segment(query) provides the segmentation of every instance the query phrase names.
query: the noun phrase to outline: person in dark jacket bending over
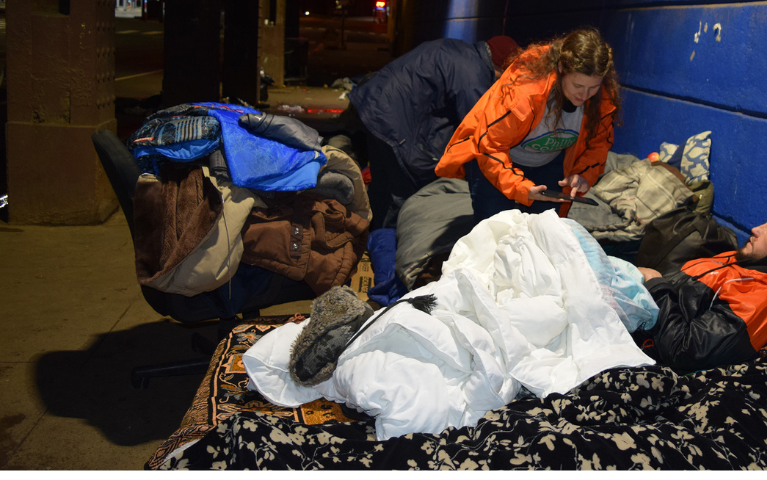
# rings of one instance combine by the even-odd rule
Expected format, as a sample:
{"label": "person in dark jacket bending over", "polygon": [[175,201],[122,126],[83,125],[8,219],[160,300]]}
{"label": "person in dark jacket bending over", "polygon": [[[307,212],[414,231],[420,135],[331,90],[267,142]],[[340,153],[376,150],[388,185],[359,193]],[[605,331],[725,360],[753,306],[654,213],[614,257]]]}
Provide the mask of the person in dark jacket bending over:
{"label": "person in dark jacket bending over", "polygon": [[368,159],[371,176],[369,194],[373,215],[371,230],[378,228],[396,228],[397,215],[404,201],[422,187],[437,179],[434,168],[457,126],[485,92],[501,75],[505,60],[519,48],[514,40],[505,36],[499,36],[472,44],[453,39],[440,39],[423,43],[411,51],[390,63],[348,95],[350,101],[366,130]]}
{"label": "person in dark jacket bending over", "polygon": [[752,229],[752,235],[744,246],[737,251],[724,253],[711,258],[692,260],[685,263],[679,271],[663,276],[656,270],[640,267],[646,286],[660,309],[657,324],[647,332],[636,332],[634,338],[647,354],[663,364],[685,373],[724,365],[741,363],[755,358],[767,343],[767,223]]}

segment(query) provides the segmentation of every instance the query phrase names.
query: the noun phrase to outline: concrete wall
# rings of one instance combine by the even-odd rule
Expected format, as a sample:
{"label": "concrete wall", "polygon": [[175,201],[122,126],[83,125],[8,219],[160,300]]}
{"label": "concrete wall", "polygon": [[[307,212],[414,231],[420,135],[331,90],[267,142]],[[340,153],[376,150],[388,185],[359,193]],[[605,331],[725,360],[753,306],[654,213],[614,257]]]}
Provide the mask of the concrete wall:
{"label": "concrete wall", "polygon": [[[767,2],[725,2],[711,3],[688,1],[671,2],[656,0],[550,0],[546,2],[518,2],[502,0],[472,0],[466,1],[420,0],[410,24],[415,25],[422,21],[418,17],[434,9],[443,25],[442,30],[427,20],[424,29],[432,38],[444,36],[472,41],[487,38],[499,21],[493,17],[501,10],[502,30],[522,45],[545,39],[583,25],[597,26],[616,52],[616,65],[623,88],[623,125],[617,129],[613,151],[644,156],[659,149],[661,142],[680,144],[693,135],[710,129],[712,142],[710,162],[711,178],[715,186],[714,213],[719,220],[735,229],[741,242],[747,238],[749,228],[767,222],[767,209],[764,205],[767,174],[767,151],[758,142],[767,135]],[[413,46],[428,39],[413,31]]]}

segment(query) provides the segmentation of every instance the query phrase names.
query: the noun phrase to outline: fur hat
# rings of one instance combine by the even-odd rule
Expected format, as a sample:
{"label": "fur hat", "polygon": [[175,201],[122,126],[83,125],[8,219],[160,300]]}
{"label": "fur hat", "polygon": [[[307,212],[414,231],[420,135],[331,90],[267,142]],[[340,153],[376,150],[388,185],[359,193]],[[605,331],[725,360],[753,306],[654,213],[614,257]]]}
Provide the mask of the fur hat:
{"label": "fur hat", "polygon": [[309,387],[316,385],[330,378],[336,367],[338,358],[346,347],[349,340],[374,313],[370,306],[358,298],[355,292],[347,286],[335,286],[314,300],[311,307],[311,315],[307,324],[293,343],[288,368],[291,377],[297,384]]}
{"label": "fur hat", "polygon": [[[311,307],[311,315],[308,323],[293,343],[288,368],[292,380],[302,386],[310,387],[330,379],[336,367],[338,358],[345,348],[376,320],[362,327],[374,312],[368,304],[359,299],[354,291],[347,286],[335,286],[314,300]],[[429,314],[436,305],[436,297],[432,294],[397,300],[381,312],[378,318],[395,306],[405,302],[414,308]]]}
{"label": "fur hat", "polygon": [[496,36],[486,41],[489,47],[493,64],[499,68],[503,68],[504,64],[508,57],[515,53],[519,48],[518,44],[510,37],[506,36]]}

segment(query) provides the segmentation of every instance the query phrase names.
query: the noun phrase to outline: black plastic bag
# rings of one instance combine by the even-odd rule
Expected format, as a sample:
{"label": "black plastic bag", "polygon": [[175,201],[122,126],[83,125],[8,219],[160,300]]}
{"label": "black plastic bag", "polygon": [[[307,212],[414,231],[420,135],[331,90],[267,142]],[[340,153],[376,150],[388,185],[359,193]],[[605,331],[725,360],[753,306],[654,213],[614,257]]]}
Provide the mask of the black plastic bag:
{"label": "black plastic bag", "polygon": [[721,253],[738,249],[737,238],[732,230],[719,224],[711,213],[696,212],[688,207],[680,207],[655,218],[647,226],[634,262],[636,266],[652,268],[663,274],[679,268],[688,261],[700,258],[709,258]]}

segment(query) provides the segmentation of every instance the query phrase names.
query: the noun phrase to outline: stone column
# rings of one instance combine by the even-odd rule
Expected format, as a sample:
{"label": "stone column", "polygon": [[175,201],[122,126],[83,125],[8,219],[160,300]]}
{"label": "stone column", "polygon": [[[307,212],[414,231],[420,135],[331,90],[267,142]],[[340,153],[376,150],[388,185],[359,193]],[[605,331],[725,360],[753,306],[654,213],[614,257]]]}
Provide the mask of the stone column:
{"label": "stone column", "polygon": [[264,68],[265,73],[271,76],[275,82],[276,87],[284,85],[285,73],[285,38],[286,16],[286,0],[273,0],[269,2],[269,12],[263,12],[263,5],[262,8],[262,20],[259,26],[259,30],[261,41],[260,57],[259,61],[260,67]]}
{"label": "stone column", "polygon": [[230,103],[238,104],[238,98],[254,106],[259,103],[260,74],[259,70],[260,4],[259,0],[224,0],[225,19],[222,78],[222,96],[229,99]]}
{"label": "stone column", "polygon": [[[191,102],[218,102],[221,97],[220,86],[221,0],[165,0],[164,41],[163,106],[168,107]],[[248,4],[252,0],[240,0]]]}
{"label": "stone column", "polygon": [[285,0],[285,37],[296,38],[294,37],[299,37],[300,16],[304,13],[300,11],[300,4],[299,0]]}
{"label": "stone column", "polygon": [[6,7],[7,29],[7,88],[8,94],[7,163],[10,222],[18,224],[86,224],[103,222],[117,208],[118,203],[92,144],[91,134],[104,129],[116,130],[114,84],[114,0],[69,1],[63,0],[10,0]]}

